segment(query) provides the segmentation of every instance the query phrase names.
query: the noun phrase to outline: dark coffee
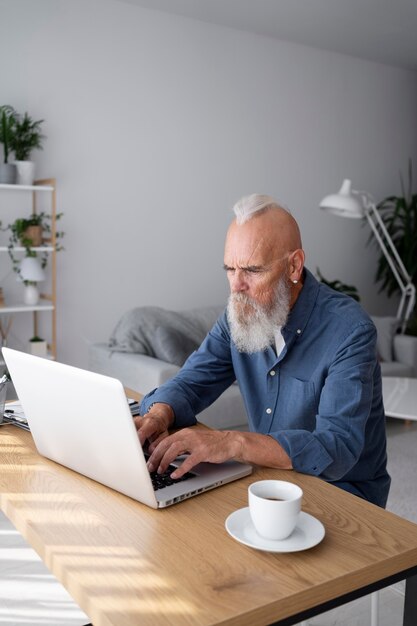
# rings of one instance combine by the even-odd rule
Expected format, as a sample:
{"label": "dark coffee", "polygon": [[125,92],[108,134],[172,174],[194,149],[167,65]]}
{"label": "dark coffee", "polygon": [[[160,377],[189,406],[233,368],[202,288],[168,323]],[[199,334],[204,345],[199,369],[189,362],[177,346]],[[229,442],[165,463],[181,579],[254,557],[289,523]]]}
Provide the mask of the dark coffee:
{"label": "dark coffee", "polygon": [[267,497],[265,499],[273,501],[284,501],[284,498],[277,497],[273,496]]}

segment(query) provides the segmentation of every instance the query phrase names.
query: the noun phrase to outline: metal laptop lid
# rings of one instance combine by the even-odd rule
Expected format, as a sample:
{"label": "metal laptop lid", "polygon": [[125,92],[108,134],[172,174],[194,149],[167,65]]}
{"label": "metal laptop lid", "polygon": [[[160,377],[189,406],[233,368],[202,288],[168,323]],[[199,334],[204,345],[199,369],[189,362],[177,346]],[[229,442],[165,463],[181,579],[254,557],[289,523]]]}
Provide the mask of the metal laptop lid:
{"label": "metal laptop lid", "polygon": [[46,457],[154,508],[164,507],[248,474],[253,470],[251,466],[233,462],[218,465],[203,463],[192,470],[197,476],[187,481],[180,482],[155,492],[149,474],[122,384],[116,379],[7,348],[3,348],[3,355],[8,367],[39,453]]}

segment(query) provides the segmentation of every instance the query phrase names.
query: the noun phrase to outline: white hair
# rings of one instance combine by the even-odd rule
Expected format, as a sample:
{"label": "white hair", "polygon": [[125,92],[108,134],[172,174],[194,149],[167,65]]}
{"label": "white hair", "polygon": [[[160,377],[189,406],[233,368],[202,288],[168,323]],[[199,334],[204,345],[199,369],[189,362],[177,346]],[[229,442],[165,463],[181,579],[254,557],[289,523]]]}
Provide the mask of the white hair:
{"label": "white hair", "polygon": [[249,220],[253,215],[262,211],[265,211],[270,208],[284,208],[273,198],[267,195],[259,194],[252,194],[242,198],[232,207],[235,214],[237,223],[242,224]]}

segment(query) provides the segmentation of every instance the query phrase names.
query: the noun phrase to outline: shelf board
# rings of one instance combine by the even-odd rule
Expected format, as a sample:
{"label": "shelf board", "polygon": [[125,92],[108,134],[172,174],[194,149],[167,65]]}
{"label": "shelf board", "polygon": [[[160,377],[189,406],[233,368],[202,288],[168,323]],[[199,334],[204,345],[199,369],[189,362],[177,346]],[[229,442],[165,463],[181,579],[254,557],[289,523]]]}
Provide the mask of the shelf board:
{"label": "shelf board", "polygon": [[[47,355],[42,357],[46,359],[55,361],[55,358],[53,354],[52,354],[48,351]],[[4,368],[6,366],[6,362],[4,360],[2,356],[0,356],[0,368]],[[0,370],[0,374],[2,375],[2,373]],[[30,354],[29,351],[28,354]]]}
{"label": "shelf board", "polygon": [[54,187],[50,185],[28,185],[6,184],[0,184],[0,190],[23,191],[41,191],[50,192],[54,190]]}
{"label": "shelf board", "polygon": [[18,303],[14,305],[5,306],[0,308],[0,314],[7,314],[23,312],[48,311],[54,311],[54,305],[50,304],[43,304],[42,301],[37,305],[27,305],[22,303]]}
{"label": "shelf board", "polygon": [[[30,249],[35,252],[52,252],[54,251],[54,247],[50,246],[41,246],[37,247],[31,247]],[[17,246],[12,248],[13,253],[14,252],[25,252],[26,248],[21,246]],[[0,252],[8,252],[8,247],[6,246],[0,246]]]}

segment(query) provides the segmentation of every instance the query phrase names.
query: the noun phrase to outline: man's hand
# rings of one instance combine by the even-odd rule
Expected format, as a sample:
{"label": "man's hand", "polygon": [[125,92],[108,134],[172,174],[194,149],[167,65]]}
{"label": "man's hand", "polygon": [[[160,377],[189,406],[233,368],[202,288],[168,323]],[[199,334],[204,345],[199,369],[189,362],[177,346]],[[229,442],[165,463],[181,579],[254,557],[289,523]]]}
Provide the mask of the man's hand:
{"label": "man's hand", "polygon": [[200,462],[220,463],[232,459],[239,461],[273,468],[292,469],[292,464],[291,460],[283,448],[270,436],[261,434],[237,431],[219,431],[192,427],[180,430],[169,436],[164,435],[153,441],[150,447],[151,456],[148,461],[148,471],[157,471],[162,474],[178,456],[187,455],[181,465],[170,475],[175,479],[180,478]]}
{"label": "man's hand", "polygon": [[203,461],[215,463],[220,463],[240,456],[240,445],[239,440],[232,431],[201,430],[197,428],[184,428],[167,437],[161,437],[153,442],[149,451],[153,451],[148,461],[148,468],[150,472],[155,471],[162,473],[167,469],[170,463],[180,455],[188,454],[180,467],[170,475],[175,479],[180,478],[197,464]]}
{"label": "man's hand", "polygon": [[134,418],[134,422],[137,429],[140,442],[142,446],[143,446],[147,440],[152,445],[152,449],[163,439],[169,435],[168,430],[174,420],[174,413],[172,408],[170,405],[162,403],[155,403],[145,415]]}

